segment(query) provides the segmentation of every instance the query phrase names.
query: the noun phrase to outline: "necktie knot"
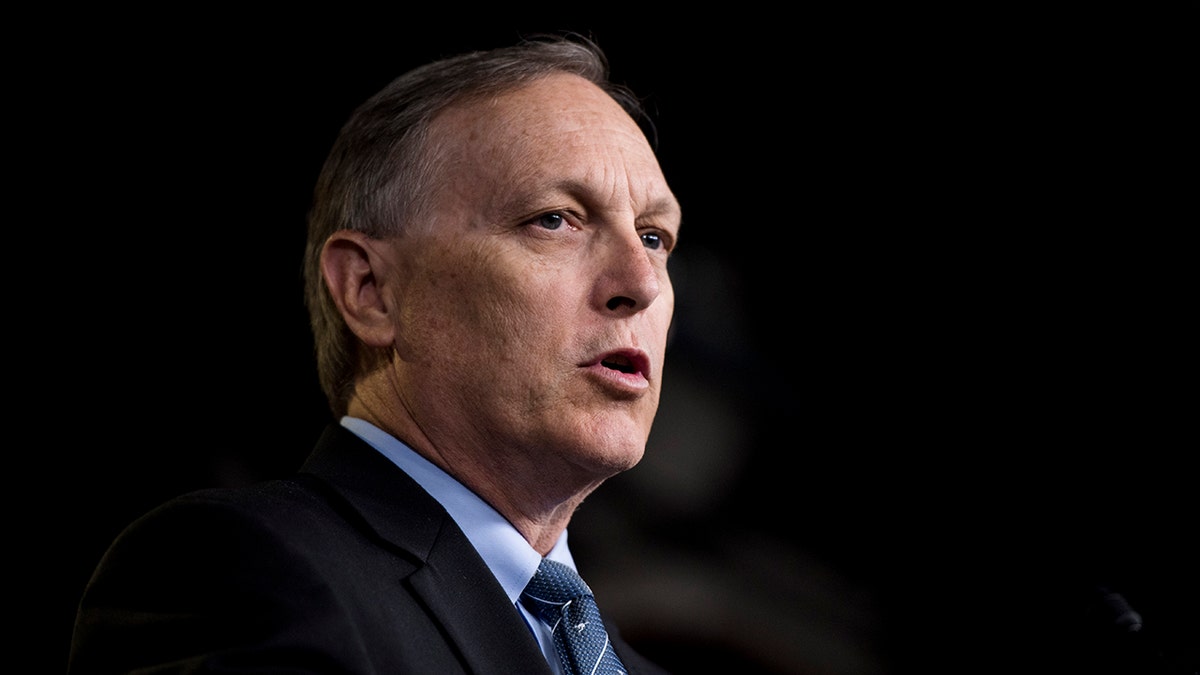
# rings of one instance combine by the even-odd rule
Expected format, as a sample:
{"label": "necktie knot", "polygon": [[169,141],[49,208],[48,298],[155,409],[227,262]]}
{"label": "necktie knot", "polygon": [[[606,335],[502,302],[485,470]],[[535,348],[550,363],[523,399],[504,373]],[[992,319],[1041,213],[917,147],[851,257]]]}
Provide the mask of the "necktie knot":
{"label": "necktie knot", "polygon": [[522,593],[521,603],[550,628],[565,673],[569,675],[624,675],[625,669],[613,650],[590,589],[578,574],[568,566],[549,559],[543,559],[537,572]]}
{"label": "necktie knot", "polygon": [[561,617],[565,607],[580,598],[593,596],[591,590],[577,573],[567,565],[548,559],[543,559],[536,574],[526,587],[521,598],[524,605],[536,616],[552,627]]}

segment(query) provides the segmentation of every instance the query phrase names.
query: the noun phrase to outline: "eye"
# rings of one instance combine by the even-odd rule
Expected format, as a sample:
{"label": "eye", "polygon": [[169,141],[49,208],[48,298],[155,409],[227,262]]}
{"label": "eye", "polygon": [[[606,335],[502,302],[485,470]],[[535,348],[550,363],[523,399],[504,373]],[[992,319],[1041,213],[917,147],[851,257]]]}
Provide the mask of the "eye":
{"label": "eye", "polygon": [[665,237],[662,232],[654,231],[641,232],[640,236],[644,246],[650,250],[665,250],[670,251],[671,247],[671,241],[669,237]]}
{"label": "eye", "polygon": [[531,223],[548,230],[557,230],[565,224],[566,220],[562,214],[557,212],[551,212],[537,216]]}

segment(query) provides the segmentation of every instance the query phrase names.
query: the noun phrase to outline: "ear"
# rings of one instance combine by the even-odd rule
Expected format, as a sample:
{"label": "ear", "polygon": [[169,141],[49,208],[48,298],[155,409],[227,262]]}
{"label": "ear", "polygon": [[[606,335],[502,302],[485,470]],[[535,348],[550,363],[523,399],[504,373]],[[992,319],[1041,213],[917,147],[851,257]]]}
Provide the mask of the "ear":
{"label": "ear", "polygon": [[391,307],[383,287],[388,283],[387,271],[396,269],[380,251],[387,242],[371,238],[363,233],[349,230],[338,230],[326,240],[321,253],[321,269],[330,294],[349,328],[366,344],[373,347],[389,347],[394,338]]}

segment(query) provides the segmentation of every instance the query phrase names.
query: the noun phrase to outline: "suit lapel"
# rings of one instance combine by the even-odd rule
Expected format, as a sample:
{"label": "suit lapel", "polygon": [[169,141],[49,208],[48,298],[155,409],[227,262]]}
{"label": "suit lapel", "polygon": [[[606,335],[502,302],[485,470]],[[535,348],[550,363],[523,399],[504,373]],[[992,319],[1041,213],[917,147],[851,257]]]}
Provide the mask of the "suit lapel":
{"label": "suit lapel", "polygon": [[480,675],[511,675],[513,663],[529,664],[522,672],[537,675],[552,673],[536,641],[522,617],[462,531],[437,501],[400,469],[350,431],[333,424],[324,433],[303,469],[329,484],[396,553],[411,558],[417,567],[411,575],[399,581],[425,604],[462,655],[471,672]]}
{"label": "suit lapel", "polygon": [[536,641],[519,612],[461,531],[451,523],[434,547],[427,564],[412,575],[408,581],[413,591],[425,601],[432,613],[436,615],[474,673],[502,675],[510,674],[514,663],[529,664],[528,674],[552,674]]}

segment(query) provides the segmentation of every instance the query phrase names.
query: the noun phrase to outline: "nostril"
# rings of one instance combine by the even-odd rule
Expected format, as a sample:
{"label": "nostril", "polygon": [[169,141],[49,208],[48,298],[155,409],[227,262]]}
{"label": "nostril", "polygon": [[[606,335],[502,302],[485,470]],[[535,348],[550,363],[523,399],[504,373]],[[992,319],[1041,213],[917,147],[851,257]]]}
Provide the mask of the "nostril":
{"label": "nostril", "polygon": [[607,308],[611,310],[614,310],[622,306],[635,307],[636,303],[633,299],[623,296],[617,296],[610,299],[606,304]]}

